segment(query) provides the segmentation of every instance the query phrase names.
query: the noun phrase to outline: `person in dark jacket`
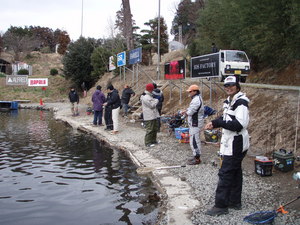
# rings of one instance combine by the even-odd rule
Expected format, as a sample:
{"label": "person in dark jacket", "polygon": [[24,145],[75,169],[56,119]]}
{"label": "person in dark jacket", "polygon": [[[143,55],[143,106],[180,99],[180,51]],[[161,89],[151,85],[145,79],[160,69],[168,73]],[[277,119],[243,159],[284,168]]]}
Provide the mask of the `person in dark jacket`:
{"label": "person in dark jacket", "polygon": [[[112,131],[113,129],[112,112],[112,107],[111,105],[107,106],[104,104],[103,103],[104,107],[105,105],[104,118],[106,126],[105,130]],[[111,97],[111,93],[110,91],[107,95],[106,100],[107,101],[109,101]]]}
{"label": "person in dark jacket", "polygon": [[107,102],[103,104],[103,105],[107,107],[111,107],[112,111],[112,117],[113,127],[113,131],[110,133],[113,134],[117,134],[119,131],[118,127],[119,128],[118,124],[119,120],[119,114],[121,103],[121,101],[119,95],[118,90],[114,89],[113,85],[109,85],[107,88],[107,90],[109,94],[109,98],[107,98]]}
{"label": "person in dark jacket", "polygon": [[74,87],[71,87],[70,90],[69,94],[68,94],[71,105],[71,108],[72,116],[77,116],[79,115],[78,108],[79,100],[79,96],[77,92]]}
{"label": "person in dark jacket", "polygon": [[102,88],[99,84],[96,88],[96,91],[93,93],[92,98],[94,114],[94,118],[93,123],[95,125],[103,126],[102,122],[103,108],[103,103],[105,103],[106,99],[104,95],[101,91],[101,87]]}
{"label": "person in dark jacket", "polygon": [[124,90],[122,92],[121,103],[124,114],[124,116],[127,116],[128,115],[128,111],[131,107],[129,105],[130,98],[135,95],[135,92],[131,89],[129,85],[125,85]]}
{"label": "person in dark jacket", "polygon": [[162,91],[161,90],[157,88],[157,84],[155,83],[153,83],[154,89],[152,93],[153,94],[153,98],[158,99],[158,104],[156,105],[157,111],[158,109],[159,117],[157,118],[158,128],[158,132],[160,132],[161,123],[160,122],[160,117],[162,113],[162,108],[164,100],[164,96]]}
{"label": "person in dark jacket", "polygon": [[212,43],[212,47],[211,45],[212,49],[212,53],[216,53],[220,51],[218,49],[215,44],[216,43]]}

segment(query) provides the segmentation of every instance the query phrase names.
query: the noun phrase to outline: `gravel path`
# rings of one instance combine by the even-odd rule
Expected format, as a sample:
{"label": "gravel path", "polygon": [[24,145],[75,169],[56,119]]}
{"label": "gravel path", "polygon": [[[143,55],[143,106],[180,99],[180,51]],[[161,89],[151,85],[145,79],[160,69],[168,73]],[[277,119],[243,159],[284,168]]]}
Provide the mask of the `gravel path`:
{"label": "gravel path", "polygon": [[[282,184],[273,182],[272,177],[261,177],[254,173],[254,163],[252,157],[246,157],[242,165],[246,167],[243,172],[244,175],[242,201],[242,210],[229,210],[229,214],[217,217],[208,216],[204,214],[206,210],[213,206],[215,191],[218,180],[218,166],[219,160],[217,156],[218,147],[206,145],[202,145],[202,159],[203,163],[199,165],[182,169],[173,170],[174,176],[179,176],[182,180],[186,180],[193,188],[193,194],[201,203],[201,207],[194,210],[191,217],[193,224],[220,224],[224,225],[241,224],[249,224],[243,221],[244,217],[256,211],[262,211],[273,210],[281,204],[291,200],[281,195],[280,191],[283,187]],[[161,133],[160,138],[162,142],[159,147],[151,149],[151,153],[157,158],[169,165],[184,164],[191,154],[188,144],[178,143],[174,137],[167,137]],[[300,212],[299,207],[287,207],[289,213],[285,215],[279,214],[275,219],[274,224],[300,224]],[[294,186],[294,198],[300,195],[300,191],[295,181]],[[282,175],[277,173],[274,176]]]}

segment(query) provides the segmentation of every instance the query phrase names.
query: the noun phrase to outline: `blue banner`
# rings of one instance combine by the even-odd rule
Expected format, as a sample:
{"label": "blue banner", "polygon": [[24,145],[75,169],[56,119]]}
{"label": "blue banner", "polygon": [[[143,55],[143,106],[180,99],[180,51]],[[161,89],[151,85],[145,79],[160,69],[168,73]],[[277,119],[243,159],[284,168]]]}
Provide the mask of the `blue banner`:
{"label": "blue banner", "polygon": [[141,47],[130,51],[129,54],[129,64],[134,64],[138,63],[142,61],[142,49]]}
{"label": "blue banner", "polygon": [[126,52],[124,51],[125,52],[118,53],[117,58],[117,66],[119,67],[127,65],[126,64]]}

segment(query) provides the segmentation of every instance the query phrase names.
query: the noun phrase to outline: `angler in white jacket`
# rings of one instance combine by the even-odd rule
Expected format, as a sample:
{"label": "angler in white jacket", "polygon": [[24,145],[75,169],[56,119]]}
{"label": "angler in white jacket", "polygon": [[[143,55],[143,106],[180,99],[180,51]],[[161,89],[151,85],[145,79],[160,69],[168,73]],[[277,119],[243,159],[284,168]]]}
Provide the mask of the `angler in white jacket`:
{"label": "angler in white jacket", "polygon": [[208,123],[205,127],[205,129],[210,129],[222,127],[222,136],[221,140],[220,153],[223,159],[222,165],[219,171],[219,180],[216,192],[214,207],[205,213],[212,216],[216,216],[228,213],[228,208],[241,209],[242,177],[242,169],[241,165],[244,158],[249,147],[249,135],[247,129],[249,122],[249,100],[244,93],[240,92],[241,88],[236,76],[229,76],[225,79],[224,84],[225,90],[229,97],[224,101],[223,108],[223,115],[219,118]]}

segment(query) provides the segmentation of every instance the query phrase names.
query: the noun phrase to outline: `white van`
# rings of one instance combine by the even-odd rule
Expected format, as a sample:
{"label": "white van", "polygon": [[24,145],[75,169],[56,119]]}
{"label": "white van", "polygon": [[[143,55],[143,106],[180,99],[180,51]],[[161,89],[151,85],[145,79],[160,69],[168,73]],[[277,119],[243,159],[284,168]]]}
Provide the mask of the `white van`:
{"label": "white van", "polygon": [[245,82],[248,75],[250,71],[250,63],[248,57],[244,51],[236,50],[220,50],[219,52],[195,57],[191,57],[191,78],[199,78],[218,77],[220,81],[223,81],[226,76],[233,75],[240,75],[240,82]]}

